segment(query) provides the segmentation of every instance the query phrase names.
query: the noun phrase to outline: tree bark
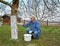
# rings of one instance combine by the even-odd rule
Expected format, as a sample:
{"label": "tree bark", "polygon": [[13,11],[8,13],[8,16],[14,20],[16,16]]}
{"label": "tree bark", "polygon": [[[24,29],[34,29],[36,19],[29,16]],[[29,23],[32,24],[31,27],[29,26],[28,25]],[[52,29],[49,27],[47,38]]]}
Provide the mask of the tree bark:
{"label": "tree bark", "polygon": [[12,6],[11,9],[11,39],[18,39],[18,35],[17,24],[17,14],[18,10],[19,0],[13,0]]}

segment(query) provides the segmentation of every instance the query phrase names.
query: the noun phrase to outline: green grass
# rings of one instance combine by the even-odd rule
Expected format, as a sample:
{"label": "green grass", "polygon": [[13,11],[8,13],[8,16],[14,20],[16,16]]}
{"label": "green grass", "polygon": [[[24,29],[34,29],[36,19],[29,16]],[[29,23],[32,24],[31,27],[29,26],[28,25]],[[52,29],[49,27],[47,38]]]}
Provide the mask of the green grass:
{"label": "green grass", "polygon": [[47,26],[49,27],[45,26],[41,26],[41,32],[40,39],[33,39],[33,40],[29,42],[25,42],[23,39],[23,38],[24,33],[26,33],[25,30],[27,29],[22,26],[18,25],[18,35],[19,39],[17,40],[11,40],[11,29],[9,25],[2,25],[0,28],[0,46],[60,46],[60,26]]}

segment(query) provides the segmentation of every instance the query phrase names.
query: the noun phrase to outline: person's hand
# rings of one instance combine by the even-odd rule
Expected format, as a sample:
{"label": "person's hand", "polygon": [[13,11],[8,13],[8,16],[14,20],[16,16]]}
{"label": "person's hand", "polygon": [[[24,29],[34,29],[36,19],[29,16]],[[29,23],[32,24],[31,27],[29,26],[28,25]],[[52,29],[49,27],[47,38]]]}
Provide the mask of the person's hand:
{"label": "person's hand", "polygon": [[29,33],[32,33],[32,31],[29,31]]}

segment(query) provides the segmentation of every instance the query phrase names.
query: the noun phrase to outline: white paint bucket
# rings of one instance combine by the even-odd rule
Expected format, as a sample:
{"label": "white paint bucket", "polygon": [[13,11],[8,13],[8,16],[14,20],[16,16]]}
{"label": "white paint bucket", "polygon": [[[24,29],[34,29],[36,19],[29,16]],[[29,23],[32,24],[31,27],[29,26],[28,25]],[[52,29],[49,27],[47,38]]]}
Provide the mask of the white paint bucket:
{"label": "white paint bucket", "polygon": [[24,34],[24,41],[31,41],[31,36],[33,35],[29,34]]}

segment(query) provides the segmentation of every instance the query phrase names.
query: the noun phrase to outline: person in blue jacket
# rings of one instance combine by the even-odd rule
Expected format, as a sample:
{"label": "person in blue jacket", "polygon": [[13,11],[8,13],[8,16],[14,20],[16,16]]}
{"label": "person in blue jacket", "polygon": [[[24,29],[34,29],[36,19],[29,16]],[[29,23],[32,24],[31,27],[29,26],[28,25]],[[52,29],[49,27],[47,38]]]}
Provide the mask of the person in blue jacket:
{"label": "person in blue jacket", "polygon": [[24,27],[28,27],[30,28],[25,31],[29,34],[32,34],[32,32],[35,36],[35,38],[39,38],[40,32],[41,32],[40,27],[40,22],[34,18],[36,17],[34,16],[33,16],[29,19],[31,19],[28,23],[23,25]]}

